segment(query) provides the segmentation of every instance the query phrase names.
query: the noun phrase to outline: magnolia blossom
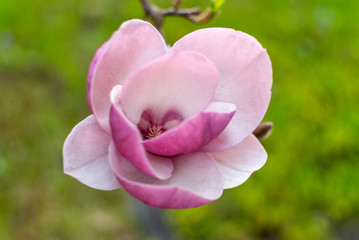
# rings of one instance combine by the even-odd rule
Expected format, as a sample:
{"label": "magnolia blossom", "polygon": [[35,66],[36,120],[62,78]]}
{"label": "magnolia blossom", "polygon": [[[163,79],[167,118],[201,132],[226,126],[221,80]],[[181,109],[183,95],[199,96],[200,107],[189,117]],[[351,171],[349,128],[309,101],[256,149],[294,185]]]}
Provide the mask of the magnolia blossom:
{"label": "magnolia blossom", "polygon": [[255,38],[242,32],[224,28],[209,28],[196,31],[185,36],[169,48],[158,31],[149,23],[139,20],[131,20],[122,24],[112,37],[99,48],[90,66],[87,85],[87,99],[93,114],[86,118],[75,127],[65,141],[63,152],[65,173],[93,188],[105,190],[111,190],[123,187],[131,195],[149,205],[162,208],[186,208],[197,207],[212,202],[221,196],[224,189],[236,187],[246,181],[252,173],[262,167],[268,157],[260,142],[251,134],[263,119],[271,97],[272,74],[271,62],[266,51]]}

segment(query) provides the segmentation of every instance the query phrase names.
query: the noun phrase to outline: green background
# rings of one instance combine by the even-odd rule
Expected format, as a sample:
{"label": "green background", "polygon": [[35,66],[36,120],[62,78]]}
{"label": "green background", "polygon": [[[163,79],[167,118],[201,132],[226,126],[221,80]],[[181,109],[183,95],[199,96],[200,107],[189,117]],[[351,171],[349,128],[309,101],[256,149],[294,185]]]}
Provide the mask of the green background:
{"label": "green background", "polygon": [[[174,239],[359,239],[359,93],[359,23],[359,3],[354,0],[331,1],[317,0],[227,0],[221,15],[209,24],[198,26],[179,18],[167,18],[165,25],[165,31],[170,44],[195,29],[212,26],[229,27],[246,32],[256,37],[268,51],[273,64],[274,80],[272,100],[265,119],[275,123],[273,134],[263,142],[269,156],[266,165],[241,186],[225,191],[222,197],[210,205],[188,210],[162,210],[164,221],[168,223]],[[97,48],[127,19],[144,17],[141,7],[137,0],[1,0],[0,5],[0,239],[152,239],[140,223],[141,219],[135,215],[138,203],[123,190],[107,192],[91,189],[62,173],[62,144],[73,126],[90,114],[86,99],[86,78],[89,64]],[[199,6],[203,9],[209,1],[187,1],[183,5],[188,7]],[[162,7],[170,6],[170,0],[155,1]]]}

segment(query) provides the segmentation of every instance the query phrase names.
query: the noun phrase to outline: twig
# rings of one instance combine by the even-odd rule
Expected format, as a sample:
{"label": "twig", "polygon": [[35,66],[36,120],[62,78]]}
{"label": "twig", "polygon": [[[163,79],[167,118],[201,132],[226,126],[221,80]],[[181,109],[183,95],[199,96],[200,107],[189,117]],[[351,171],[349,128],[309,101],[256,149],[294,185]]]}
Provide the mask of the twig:
{"label": "twig", "polygon": [[182,4],[182,0],[174,0],[173,3],[173,8],[175,9],[179,9],[180,5]]}
{"label": "twig", "polygon": [[273,122],[261,122],[258,127],[254,130],[253,134],[260,140],[262,140],[266,138],[271,134],[273,127]]}
{"label": "twig", "polygon": [[165,16],[177,16],[186,18],[192,20],[190,17],[199,15],[201,12],[199,8],[184,9],[182,10],[174,8],[169,8],[171,9],[166,9],[162,10],[162,15]]}
{"label": "twig", "polygon": [[164,22],[164,18],[170,16],[174,16],[181,17],[188,20],[198,24],[202,24],[208,22],[213,18],[213,14],[207,9],[207,10],[203,12],[198,8],[183,9],[179,9],[179,8],[183,0],[174,0],[172,4],[172,8],[162,9],[155,5],[149,0],[140,0],[141,3],[146,16],[150,18],[153,22],[155,26],[164,37],[162,26]]}

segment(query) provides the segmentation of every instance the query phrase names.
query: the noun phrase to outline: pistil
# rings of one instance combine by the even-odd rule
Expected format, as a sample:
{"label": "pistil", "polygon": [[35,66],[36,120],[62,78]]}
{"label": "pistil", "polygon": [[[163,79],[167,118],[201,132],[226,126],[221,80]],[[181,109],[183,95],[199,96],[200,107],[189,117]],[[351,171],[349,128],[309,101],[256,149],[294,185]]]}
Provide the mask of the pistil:
{"label": "pistil", "polygon": [[156,124],[152,124],[146,129],[145,134],[145,139],[150,139],[154,138],[158,136],[167,130],[168,129],[166,129],[161,125]]}

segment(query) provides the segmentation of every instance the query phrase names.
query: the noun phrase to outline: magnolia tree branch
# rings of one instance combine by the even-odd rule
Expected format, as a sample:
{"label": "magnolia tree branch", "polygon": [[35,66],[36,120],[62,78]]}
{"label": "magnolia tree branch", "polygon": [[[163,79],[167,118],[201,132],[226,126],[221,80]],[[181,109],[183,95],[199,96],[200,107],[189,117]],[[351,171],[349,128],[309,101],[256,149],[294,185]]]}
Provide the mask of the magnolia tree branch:
{"label": "magnolia tree branch", "polygon": [[271,133],[273,128],[273,122],[261,122],[258,127],[254,130],[253,134],[260,140],[262,140],[270,136]]}
{"label": "magnolia tree branch", "polygon": [[166,9],[162,10],[162,15],[165,16],[176,16],[183,17],[192,21],[195,22],[193,16],[196,16],[200,14],[201,12],[199,8],[184,9],[182,10],[174,8],[169,8],[171,9]]}
{"label": "magnolia tree branch", "polygon": [[174,0],[173,3],[173,7],[176,9],[178,9],[180,6],[182,2],[182,0]]}
{"label": "magnolia tree branch", "polygon": [[181,17],[198,24],[202,24],[207,22],[211,20],[215,15],[208,9],[203,12],[198,8],[180,9],[180,6],[183,0],[174,0],[171,8],[162,9],[155,5],[149,0],[140,0],[144,10],[146,17],[149,17],[153,22],[155,26],[161,33],[163,36],[163,28],[164,18],[168,16],[174,16]]}

